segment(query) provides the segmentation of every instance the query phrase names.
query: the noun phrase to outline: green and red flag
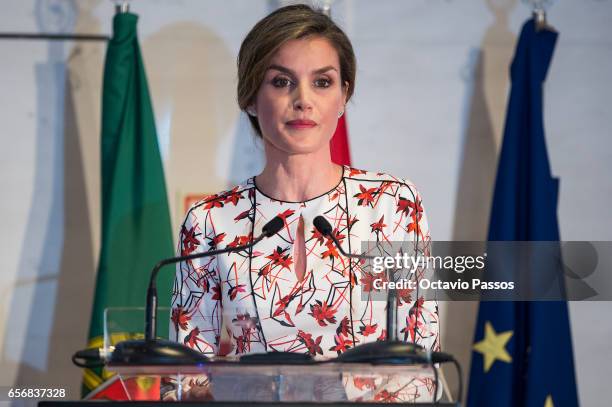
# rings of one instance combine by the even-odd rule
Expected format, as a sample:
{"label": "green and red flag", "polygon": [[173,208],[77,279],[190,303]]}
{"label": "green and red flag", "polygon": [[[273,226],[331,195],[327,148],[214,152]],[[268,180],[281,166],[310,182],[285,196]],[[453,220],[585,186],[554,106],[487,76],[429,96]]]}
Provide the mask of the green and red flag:
{"label": "green and red flag", "polygon": [[[150,271],[159,259],[173,256],[172,234],[163,167],[159,149],[151,100],[137,36],[137,15],[129,13],[118,13],[113,19],[113,35],[108,45],[104,70],[102,105],[101,161],[102,181],[102,235],[94,302],[89,335],[89,347],[101,347],[103,343],[103,320],[104,310],[109,307],[144,307]],[[110,375],[102,370],[86,369],[83,384],[83,392],[89,392],[102,384]],[[171,272],[159,276],[159,303],[170,304],[173,276]],[[143,313],[134,314],[139,316],[133,326],[125,332],[114,332],[114,341],[141,335],[144,330]],[[167,335],[167,324],[161,324],[160,336]]]}

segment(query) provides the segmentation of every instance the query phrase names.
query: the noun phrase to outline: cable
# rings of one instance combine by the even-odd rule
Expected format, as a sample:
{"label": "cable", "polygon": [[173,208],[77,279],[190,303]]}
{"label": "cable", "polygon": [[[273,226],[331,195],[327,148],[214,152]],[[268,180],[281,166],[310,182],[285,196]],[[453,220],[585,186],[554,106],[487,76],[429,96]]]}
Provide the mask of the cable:
{"label": "cable", "polygon": [[434,390],[433,397],[434,405],[438,405],[438,401],[437,396],[439,385],[439,379],[438,370],[435,365],[434,363],[431,363],[434,373]]}
{"label": "cable", "polygon": [[461,367],[457,360],[449,353],[441,352],[432,352],[431,359],[432,364],[439,363],[437,364],[447,363],[449,362],[454,364],[458,377],[458,382],[457,401],[461,402],[463,395],[463,376]]}
{"label": "cable", "polygon": [[442,385],[443,393],[447,400],[451,401],[452,399],[452,395],[450,392],[448,383],[445,377],[445,376],[444,372],[442,368],[439,369],[440,376],[440,380]]}
{"label": "cable", "polygon": [[455,365],[458,375],[458,396],[457,400],[460,404],[463,397],[463,379],[461,367],[459,363],[458,363],[456,359],[452,358],[451,362]]}

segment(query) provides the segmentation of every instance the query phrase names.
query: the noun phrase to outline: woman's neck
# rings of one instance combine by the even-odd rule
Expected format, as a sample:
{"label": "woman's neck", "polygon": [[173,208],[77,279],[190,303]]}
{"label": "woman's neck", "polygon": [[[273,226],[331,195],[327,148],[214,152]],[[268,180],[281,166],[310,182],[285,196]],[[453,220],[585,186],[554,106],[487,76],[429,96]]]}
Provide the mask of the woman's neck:
{"label": "woman's neck", "polygon": [[319,151],[306,154],[277,154],[267,149],[266,154],[267,159],[265,167],[261,174],[256,176],[256,187],[266,195],[279,200],[294,202],[305,201],[319,196],[333,189],[341,179],[343,171],[343,167],[332,162],[329,148]]}

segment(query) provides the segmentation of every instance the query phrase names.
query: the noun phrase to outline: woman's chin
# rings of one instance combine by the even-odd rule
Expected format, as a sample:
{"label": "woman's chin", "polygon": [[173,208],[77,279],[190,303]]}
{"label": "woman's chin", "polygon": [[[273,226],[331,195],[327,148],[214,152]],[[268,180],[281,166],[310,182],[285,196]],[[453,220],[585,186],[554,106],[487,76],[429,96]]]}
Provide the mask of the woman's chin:
{"label": "woman's chin", "polygon": [[280,140],[269,140],[269,143],[278,151],[289,155],[300,154],[308,154],[316,152],[323,148],[329,147],[329,141],[322,142],[324,141],[310,137],[306,137],[289,135]]}
{"label": "woman's chin", "polygon": [[316,152],[320,150],[322,146],[309,144],[303,143],[305,144],[293,144],[285,146],[283,149],[284,152],[290,155],[307,154],[311,154]]}

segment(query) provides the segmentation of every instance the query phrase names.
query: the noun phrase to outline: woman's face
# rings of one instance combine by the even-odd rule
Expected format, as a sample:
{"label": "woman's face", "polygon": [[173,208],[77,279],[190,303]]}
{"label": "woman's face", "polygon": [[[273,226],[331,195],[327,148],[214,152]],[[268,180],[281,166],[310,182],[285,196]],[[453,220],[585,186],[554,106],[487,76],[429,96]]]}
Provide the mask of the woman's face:
{"label": "woman's face", "polygon": [[256,97],[255,104],[250,108],[256,113],[264,140],[281,153],[298,154],[311,153],[327,147],[337,125],[339,112],[343,112],[346,98],[346,87],[341,84],[339,57],[333,46],[321,36],[297,40],[291,40],[284,44],[272,58]]}

